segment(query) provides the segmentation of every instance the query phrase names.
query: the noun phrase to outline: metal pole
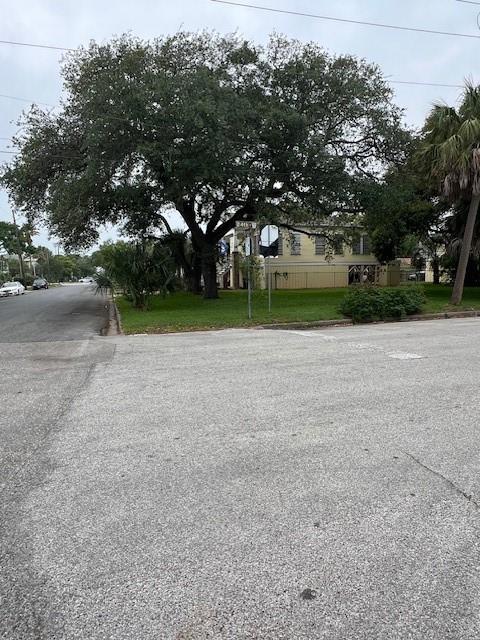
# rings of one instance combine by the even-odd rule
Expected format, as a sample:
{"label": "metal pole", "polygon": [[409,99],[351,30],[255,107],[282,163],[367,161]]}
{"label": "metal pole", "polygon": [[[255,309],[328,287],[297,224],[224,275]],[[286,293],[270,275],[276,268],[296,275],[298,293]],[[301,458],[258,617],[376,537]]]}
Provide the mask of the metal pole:
{"label": "metal pole", "polygon": [[17,242],[19,263],[20,275],[22,280],[25,280],[24,269],[22,251],[20,240],[19,231],[18,227],[16,223],[16,220],[14,211],[12,209],[12,214],[14,226]]}
{"label": "metal pole", "polygon": [[[266,258],[268,267],[267,270],[268,292],[268,309],[271,313],[272,303],[272,291],[271,270],[270,266],[271,256],[267,255]],[[269,249],[267,253],[268,255],[270,252],[270,225],[266,228],[268,229],[267,233],[268,237],[267,241]]]}
{"label": "metal pole", "polygon": [[251,231],[249,234],[249,252],[247,268],[248,295],[248,317],[251,321],[252,317],[252,294],[251,271],[251,266],[252,248],[252,244],[253,246]]}

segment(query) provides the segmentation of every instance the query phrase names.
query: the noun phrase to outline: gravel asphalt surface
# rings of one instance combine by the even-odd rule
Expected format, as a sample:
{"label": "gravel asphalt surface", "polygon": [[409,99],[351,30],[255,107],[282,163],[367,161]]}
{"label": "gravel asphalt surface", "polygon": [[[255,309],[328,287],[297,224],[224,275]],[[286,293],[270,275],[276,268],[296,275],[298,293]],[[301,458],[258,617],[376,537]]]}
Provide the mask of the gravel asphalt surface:
{"label": "gravel asphalt surface", "polygon": [[95,340],[106,323],[105,299],[94,295],[92,286],[62,286],[28,293],[20,297],[0,298],[0,573],[0,638],[7,640],[49,638],[44,632],[42,618],[46,604],[42,577],[32,563],[34,551],[29,545],[30,530],[35,524],[24,519],[24,506],[31,492],[43,486],[56,463],[49,453],[50,446],[63,427],[63,420],[72,404],[85,388],[95,365],[111,358],[114,346]]}
{"label": "gravel asphalt surface", "polygon": [[[480,360],[480,319],[468,319],[307,331],[235,330],[177,335],[98,338],[80,341],[67,356],[62,343],[47,343],[41,373],[36,362],[38,344],[0,344],[3,372],[2,401],[15,400],[15,386],[8,377],[20,376],[15,359],[8,370],[3,354],[23,352],[22,377],[33,388],[67,384],[67,375],[77,379],[64,399],[57,399],[56,422],[25,463],[20,450],[17,462],[24,469],[7,481],[6,560],[7,571],[0,637],[10,640],[148,640],[152,639],[373,640],[477,640],[480,636],[480,478],[478,412]],[[38,415],[42,415],[45,399],[39,399]]]}

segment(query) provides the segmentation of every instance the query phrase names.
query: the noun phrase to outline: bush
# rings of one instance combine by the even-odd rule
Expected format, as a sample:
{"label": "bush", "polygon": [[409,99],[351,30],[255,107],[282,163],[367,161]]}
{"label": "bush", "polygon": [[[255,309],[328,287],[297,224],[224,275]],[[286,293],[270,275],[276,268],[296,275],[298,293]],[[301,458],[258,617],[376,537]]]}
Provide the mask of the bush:
{"label": "bush", "polygon": [[420,312],[426,300],[423,290],[418,287],[383,288],[371,286],[352,289],[345,297],[341,303],[340,310],[343,315],[351,318],[355,322],[364,322],[380,320],[391,318],[402,318]]}
{"label": "bush", "polygon": [[175,268],[170,251],[159,243],[148,241],[127,243],[122,241],[113,244],[105,245],[102,251],[103,271],[96,275],[97,290],[113,289],[122,291],[135,308],[147,309],[150,297],[157,292],[164,294],[174,290],[175,280]]}
{"label": "bush", "polygon": [[26,272],[23,278],[19,274],[15,274],[12,279],[13,281],[17,281],[21,283],[24,287],[32,286],[34,279],[33,275],[30,274]]}

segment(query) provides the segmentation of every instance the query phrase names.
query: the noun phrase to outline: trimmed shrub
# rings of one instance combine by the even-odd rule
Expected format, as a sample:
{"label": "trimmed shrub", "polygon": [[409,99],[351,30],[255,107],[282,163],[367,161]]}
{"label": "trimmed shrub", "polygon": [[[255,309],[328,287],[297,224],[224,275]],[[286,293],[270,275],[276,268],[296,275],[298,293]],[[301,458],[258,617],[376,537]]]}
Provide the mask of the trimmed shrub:
{"label": "trimmed shrub", "polygon": [[340,306],[340,310],[343,315],[350,318],[355,322],[368,322],[392,318],[402,318],[420,312],[426,300],[423,290],[415,286],[392,288],[384,288],[372,286],[354,288],[347,293]]}

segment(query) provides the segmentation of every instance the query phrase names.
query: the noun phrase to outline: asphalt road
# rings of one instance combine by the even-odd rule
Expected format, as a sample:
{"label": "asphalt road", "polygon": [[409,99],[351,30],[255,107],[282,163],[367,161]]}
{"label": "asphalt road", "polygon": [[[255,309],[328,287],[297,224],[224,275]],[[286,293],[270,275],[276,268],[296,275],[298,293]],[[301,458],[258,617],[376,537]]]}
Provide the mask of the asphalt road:
{"label": "asphalt road", "polygon": [[105,300],[100,296],[95,296],[91,286],[64,286],[43,291],[29,292],[20,297],[0,298],[0,637],[10,640],[18,638],[43,638],[38,611],[43,605],[43,590],[31,565],[32,551],[23,530],[23,506],[30,492],[43,486],[55,463],[48,454],[50,445],[72,403],[85,387],[89,376],[96,365],[111,358],[112,348],[97,337],[106,323]]}
{"label": "asphalt road", "polygon": [[178,335],[101,338],[91,341],[102,348],[74,396],[67,401],[51,434],[35,453],[46,461],[41,475],[24,491],[20,489],[10,516],[11,564],[21,563],[0,622],[0,637],[8,639],[88,640],[184,640],[223,639],[300,640],[477,640],[480,636],[480,431],[478,427],[478,380],[480,372],[480,319],[468,319],[310,331],[270,331],[238,330]]}
{"label": "asphalt road", "polygon": [[93,295],[94,288],[89,285],[66,285],[45,290],[33,291],[28,291],[22,296],[0,298],[0,343],[52,341],[78,340],[97,335],[105,324],[104,298]]}

